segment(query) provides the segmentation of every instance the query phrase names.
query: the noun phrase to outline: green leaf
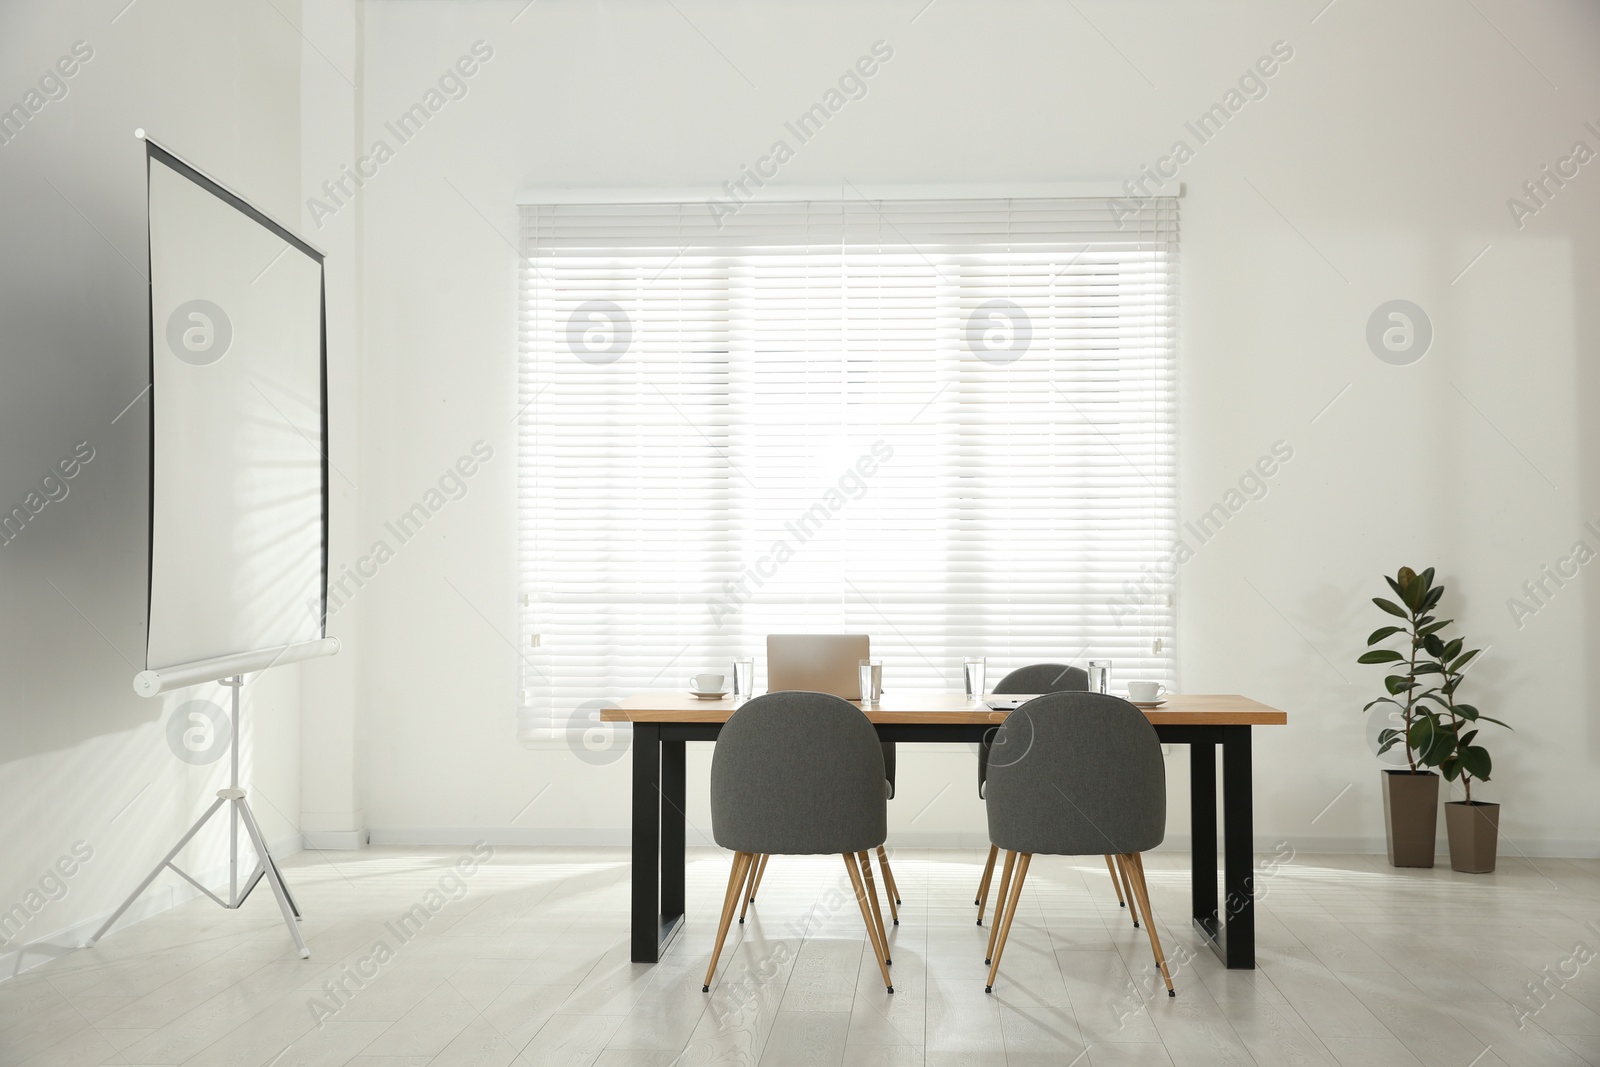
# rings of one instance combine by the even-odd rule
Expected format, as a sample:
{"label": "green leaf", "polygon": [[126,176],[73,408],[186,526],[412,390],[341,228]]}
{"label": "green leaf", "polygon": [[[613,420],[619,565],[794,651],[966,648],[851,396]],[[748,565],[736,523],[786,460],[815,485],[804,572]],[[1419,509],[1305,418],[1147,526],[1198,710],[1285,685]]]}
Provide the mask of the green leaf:
{"label": "green leaf", "polygon": [[1393,635],[1404,631],[1404,627],[1394,626],[1385,626],[1374,631],[1367,639],[1366,644],[1370,646]]}
{"label": "green leaf", "polygon": [[1439,663],[1430,661],[1425,661],[1415,666],[1415,675],[1418,676],[1430,674],[1444,674],[1444,669]]}
{"label": "green leaf", "polygon": [[1444,588],[1440,586],[1430,590],[1423,599],[1422,604],[1422,610],[1426,611],[1430,610],[1438,604],[1444,592]]}
{"label": "green leaf", "polygon": [[1364,653],[1358,659],[1359,664],[1373,664],[1393,662],[1402,662],[1404,658],[1399,651],[1388,649],[1379,649]]}
{"label": "green leaf", "polygon": [[1437,766],[1455,751],[1456,745],[1454,736],[1447,731],[1442,730],[1435,733],[1427,746],[1418,756],[1419,762],[1432,766]]}
{"label": "green leaf", "polygon": [[1460,761],[1457,757],[1451,756],[1442,761],[1439,766],[1442,774],[1446,781],[1454,781],[1459,775],[1461,771]]}
{"label": "green leaf", "polygon": [[1460,739],[1460,745],[1465,746],[1469,745],[1473,739],[1477,736],[1478,730],[1472,730],[1464,734]]}
{"label": "green leaf", "polygon": [[1441,620],[1443,621],[1432,622],[1422,625],[1419,631],[1419,636],[1425,636],[1439,631],[1452,624],[1454,620]]}
{"label": "green leaf", "polygon": [[[1429,567],[1422,572],[1419,576],[1422,584],[1425,589],[1433,589],[1433,581],[1435,573],[1435,568]],[[1442,594],[1443,590],[1442,585],[1437,591]]]}
{"label": "green leaf", "polygon": [[1408,581],[1402,580],[1400,590],[1403,603],[1414,613],[1418,612],[1426,592],[1419,582],[1414,579]]}
{"label": "green leaf", "polygon": [[1442,653],[1438,654],[1439,658],[1446,661],[1452,660],[1460,654],[1463,643],[1462,639],[1458,637],[1445,644]]}
{"label": "green leaf", "polygon": [[1438,730],[1431,716],[1424,715],[1411,724],[1407,734],[1407,745],[1414,750],[1423,750],[1431,743]]}
{"label": "green leaf", "polygon": [[1392,602],[1382,598],[1374,597],[1373,601],[1379,608],[1392,615],[1405,619],[1409,617],[1406,611]]}
{"label": "green leaf", "polygon": [[1376,705],[1381,704],[1390,704],[1399,707],[1404,707],[1401,703],[1389,697],[1381,697],[1369,702],[1362,708],[1364,713]]}
{"label": "green leaf", "polygon": [[1479,713],[1475,706],[1467,704],[1457,704],[1453,707],[1457,715],[1464,719],[1471,720],[1475,720],[1479,717]]}
{"label": "green leaf", "polygon": [[1443,640],[1433,633],[1430,633],[1423,638],[1422,643],[1423,646],[1429,654],[1435,657],[1441,657],[1445,646]]}
{"label": "green leaf", "polygon": [[1452,663],[1451,668],[1452,672],[1459,672],[1471,660],[1478,655],[1481,650],[1470,650],[1462,655]]}
{"label": "green leaf", "polygon": [[1406,676],[1390,675],[1385,678],[1385,684],[1389,695],[1399,695],[1405,693],[1414,686],[1414,681]]}
{"label": "green leaf", "polygon": [[1385,580],[1396,595],[1404,599],[1404,592],[1400,583],[1394,578],[1385,575]]}
{"label": "green leaf", "polygon": [[1476,718],[1476,721],[1493,723],[1504,727],[1509,730],[1515,729],[1502,721],[1491,717],[1479,714]]}
{"label": "green leaf", "polygon": [[1488,750],[1480,746],[1471,746],[1462,748],[1460,757],[1464,770],[1474,778],[1484,781],[1489,780],[1492,767],[1492,762]]}

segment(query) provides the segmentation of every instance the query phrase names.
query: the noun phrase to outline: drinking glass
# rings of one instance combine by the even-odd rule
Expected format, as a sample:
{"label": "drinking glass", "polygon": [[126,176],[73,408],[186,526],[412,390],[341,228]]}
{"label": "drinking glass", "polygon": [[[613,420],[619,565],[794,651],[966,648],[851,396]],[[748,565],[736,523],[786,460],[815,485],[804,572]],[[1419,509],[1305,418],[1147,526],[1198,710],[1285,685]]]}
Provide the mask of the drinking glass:
{"label": "drinking glass", "polygon": [[966,696],[968,700],[983,700],[985,689],[986,657],[969,657],[964,662],[964,675]]}
{"label": "drinking glass", "polygon": [[1087,667],[1088,687],[1090,692],[1106,694],[1110,692],[1112,661],[1108,660],[1090,660]]}
{"label": "drinking glass", "polygon": [[859,659],[859,683],[862,703],[875,705],[881,700],[882,690],[882,659]]}
{"label": "drinking glass", "polygon": [[754,658],[737,659],[733,662],[734,684],[734,697],[738,700],[749,699],[753,694],[754,670]]}

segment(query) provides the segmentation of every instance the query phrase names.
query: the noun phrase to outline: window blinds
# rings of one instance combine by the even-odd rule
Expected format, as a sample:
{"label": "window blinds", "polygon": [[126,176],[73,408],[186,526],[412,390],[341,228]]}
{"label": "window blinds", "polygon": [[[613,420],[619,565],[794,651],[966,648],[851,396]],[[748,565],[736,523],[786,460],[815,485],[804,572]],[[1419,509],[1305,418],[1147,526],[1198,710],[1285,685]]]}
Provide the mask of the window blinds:
{"label": "window blinds", "polygon": [[1076,199],[750,203],[717,218],[704,204],[526,205],[522,210],[519,524],[524,662],[519,737],[594,749],[596,702],[638,690],[685,688],[687,676],[753,655],[762,689],[767,633],[867,632],[890,689],[960,688],[963,656],[987,655],[991,685],[1007,670],[1032,662],[1112,659],[1114,680],[1173,680],[1171,583],[1156,582],[1175,545],[1176,200]]}

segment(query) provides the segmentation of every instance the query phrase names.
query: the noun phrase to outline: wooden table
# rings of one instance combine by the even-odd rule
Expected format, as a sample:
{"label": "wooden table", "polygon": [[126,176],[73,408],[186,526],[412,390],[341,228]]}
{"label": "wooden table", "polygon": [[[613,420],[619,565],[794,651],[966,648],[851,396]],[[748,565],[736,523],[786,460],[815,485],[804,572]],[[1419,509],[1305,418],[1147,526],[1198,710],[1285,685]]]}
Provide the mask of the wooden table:
{"label": "wooden table", "polygon": [[[1286,725],[1286,713],[1241,696],[1174,694],[1159,708],[1145,711],[1163,743],[1189,745],[1191,766],[1192,920],[1229,969],[1254,969],[1252,726]],[[653,963],[682,928],[685,900],[685,742],[714,740],[740,703],[732,699],[702,701],[686,693],[647,693],[625,698],[602,710],[601,721],[633,723],[632,844],[632,961]],[[949,692],[885,693],[881,704],[865,709],[882,740],[900,743],[979,742],[1008,715]],[[1217,875],[1216,748],[1222,749],[1223,803],[1223,909],[1219,910]]]}

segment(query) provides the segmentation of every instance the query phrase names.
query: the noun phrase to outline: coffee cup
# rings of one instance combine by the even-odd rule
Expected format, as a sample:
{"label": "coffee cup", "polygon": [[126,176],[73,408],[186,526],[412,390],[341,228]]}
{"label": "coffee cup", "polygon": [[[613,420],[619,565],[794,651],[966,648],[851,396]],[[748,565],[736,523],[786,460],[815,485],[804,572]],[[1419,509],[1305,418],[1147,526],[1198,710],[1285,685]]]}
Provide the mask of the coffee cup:
{"label": "coffee cup", "polygon": [[1160,698],[1166,691],[1165,686],[1161,683],[1146,681],[1132,681],[1127,684],[1130,699],[1137,702],[1151,702]]}
{"label": "coffee cup", "polygon": [[721,693],[724,689],[724,675],[711,673],[696,674],[691,680],[692,687],[696,693]]}

